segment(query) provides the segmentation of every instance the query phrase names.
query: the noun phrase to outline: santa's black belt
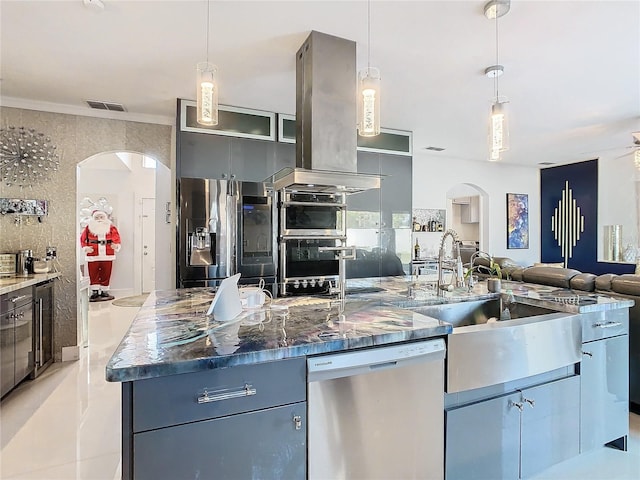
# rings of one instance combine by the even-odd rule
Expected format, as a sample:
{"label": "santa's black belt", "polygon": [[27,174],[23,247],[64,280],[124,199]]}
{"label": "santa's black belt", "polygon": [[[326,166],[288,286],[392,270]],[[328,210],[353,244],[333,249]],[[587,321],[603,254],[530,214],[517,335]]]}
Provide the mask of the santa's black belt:
{"label": "santa's black belt", "polygon": [[93,244],[104,245],[111,244],[112,242],[112,240],[89,240],[88,243]]}

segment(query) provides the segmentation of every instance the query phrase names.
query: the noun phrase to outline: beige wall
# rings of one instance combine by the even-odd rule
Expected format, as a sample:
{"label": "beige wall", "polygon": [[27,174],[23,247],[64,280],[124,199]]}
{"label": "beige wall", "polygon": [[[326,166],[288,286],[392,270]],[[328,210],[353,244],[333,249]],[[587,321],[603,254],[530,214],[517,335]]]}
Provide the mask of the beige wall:
{"label": "beige wall", "polygon": [[76,225],[79,220],[76,202],[76,167],[78,163],[95,154],[111,151],[134,151],[154,158],[171,168],[172,136],[172,126],[150,124],[12,108],[0,107],[0,125],[31,128],[50,137],[61,157],[59,170],[43,183],[24,188],[0,184],[0,198],[43,199],[49,201],[49,213],[40,224],[35,218],[18,225],[14,224],[15,215],[0,215],[0,252],[15,252],[21,249],[32,249],[36,257],[44,256],[46,245],[57,246],[60,271],[62,275],[55,288],[56,302],[56,315],[54,327],[54,359],[60,362],[62,347],[77,345],[76,292]]}

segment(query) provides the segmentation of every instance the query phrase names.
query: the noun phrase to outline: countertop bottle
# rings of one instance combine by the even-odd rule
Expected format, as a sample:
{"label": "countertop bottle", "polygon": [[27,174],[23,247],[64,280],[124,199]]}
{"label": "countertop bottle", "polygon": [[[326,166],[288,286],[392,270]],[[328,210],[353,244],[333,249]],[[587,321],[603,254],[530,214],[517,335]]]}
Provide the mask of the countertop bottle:
{"label": "countertop bottle", "polygon": [[414,258],[415,260],[419,260],[420,258],[420,249],[421,251],[418,241],[418,239],[416,239],[416,242],[414,248]]}

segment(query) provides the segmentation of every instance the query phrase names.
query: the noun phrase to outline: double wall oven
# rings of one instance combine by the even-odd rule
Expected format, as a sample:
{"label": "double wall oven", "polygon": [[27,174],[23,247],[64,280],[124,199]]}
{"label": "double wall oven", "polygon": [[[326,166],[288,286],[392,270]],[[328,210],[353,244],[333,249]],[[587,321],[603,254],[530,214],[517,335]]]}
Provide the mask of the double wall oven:
{"label": "double wall oven", "polygon": [[282,295],[318,293],[328,292],[339,279],[339,264],[335,248],[344,246],[346,241],[346,198],[344,193],[311,193],[282,189],[279,193],[279,290]]}

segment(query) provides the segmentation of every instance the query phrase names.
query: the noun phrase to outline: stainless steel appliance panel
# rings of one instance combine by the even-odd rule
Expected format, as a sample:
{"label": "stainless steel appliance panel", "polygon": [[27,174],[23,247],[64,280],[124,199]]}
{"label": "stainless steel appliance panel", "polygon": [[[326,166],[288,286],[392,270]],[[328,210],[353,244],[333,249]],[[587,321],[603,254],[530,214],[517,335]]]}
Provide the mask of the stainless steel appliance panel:
{"label": "stainless steel appliance panel", "polygon": [[236,207],[237,211],[237,255],[234,273],[242,273],[241,278],[275,278],[276,270],[276,233],[274,224],[276,217],[276,204],[274,191],[264,183],[240,182],[237,187]]}
{"label": "stainless steel appliance panel", "polygon": [[308,358],[308,479],[344,478],[353,479],[424,478],[434,479],[443,478],[444,432],[443,390],[445,345],[442,339],[425,341],[340,354]]}
{"label": "stainless steel appliance panel", "polygon": [[561,313],[553,313],[535,317],[535,322],[527,318],[493,323],[489,329],[486,325],[475,325],[455,328],[448,340],[447,381],[447,393],[453,393],[493,385],[523,378],[581,362],[581,322],[580,315]]}
{"label": "stainless steel appliance panel", "polygon": [[230,189],[231,184],[225,180],[216,180],[180,178],[180,186],[179,269],[179,276],[181,281],[225,278],[231,275],[230,257],[231,243],[230,233],[235,222],[235,215],[230,215],[228,210]]}
{"label": "stainless steel appliance panel", "polygon": [[280,205],[280,234],[286,236],[336,236],[345,235],[346,227],[346,199],[344,194],[327,195],[319,194],[282,191]]}
{"label": "stainless steel appliance panel", "polygon": [[179,246],[178,256],[179,287],[216,286],[222,279],[241,272],[240,283],[258,283],[261,278],[268,285],[275,285],[276,263],[274,219],[275,215],[274,191],[261,183],[208,179],[180,178],[180,193]]}

